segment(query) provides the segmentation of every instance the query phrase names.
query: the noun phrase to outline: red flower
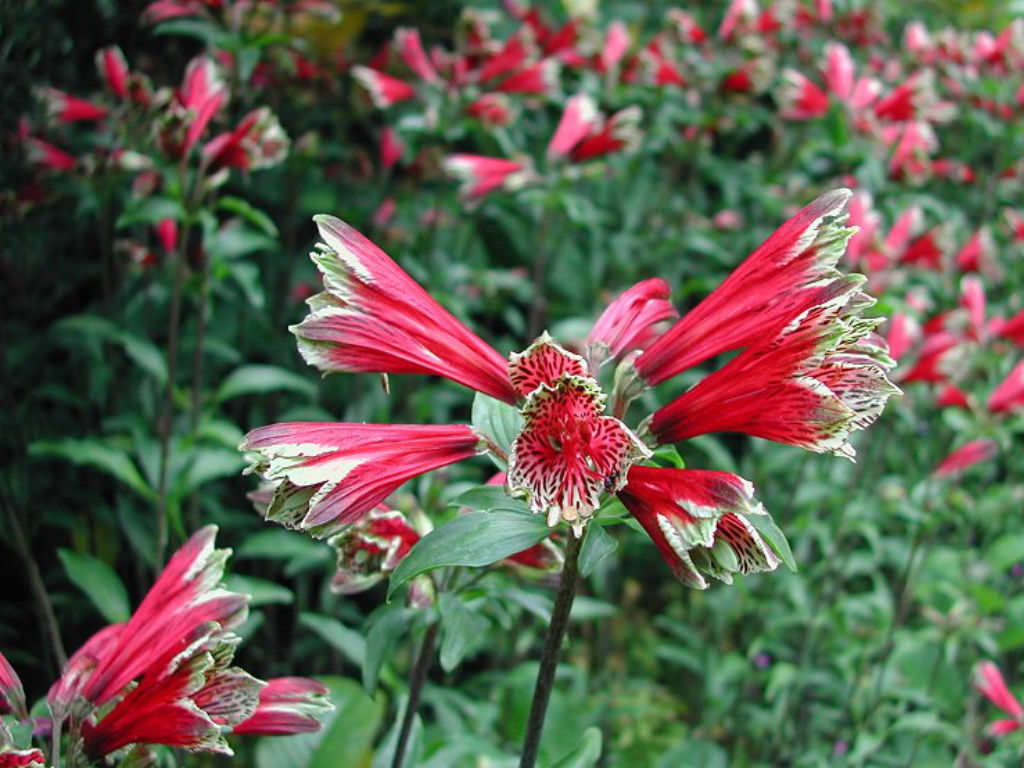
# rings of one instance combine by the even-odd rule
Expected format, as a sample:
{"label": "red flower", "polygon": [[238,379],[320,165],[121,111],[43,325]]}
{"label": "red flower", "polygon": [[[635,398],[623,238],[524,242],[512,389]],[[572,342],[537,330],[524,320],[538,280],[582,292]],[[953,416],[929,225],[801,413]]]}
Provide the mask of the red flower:
{"label": "red flower", "polygon": [[354,594],[367,590],[388,576],[420,538],[420,533],[410,525],[405,514],[379,505],[366,513],[362,518],[331,538],[328,542],[337,552],[337,569],[331,583],[332,591],[342,594]]}
{"label": "red flower", "polygon": [[200,56],[190,61],[186,68],[183,82],[163,119],[165,123],[160,132],[159,139],[162,148],[171,158],[176,159],[187,155],[200,139],[210,122],[228,101],[228,90],[212,57]]}
{"label": "red flower", "polygon": [[37,90],[37,96],[44,101],[46,110],[50,119],[65,123],[83,121],[95,121],[103,119],[107,114],[107,110],[103,107],[73,96],[57,89],[44,87]]}
{"label": "red flower", "polygon": [[413,72],[426,82],[440,85],[441,79],[423,49],[418,30],[414,28],[397,28],[394,34],[395,46],[403,60]]}
{"label": "red flower", "polygon": [[232,167],[248,170],[266,168],[280,163],[287,154],[289,140],[275,115],[266,107],[261,107],[247,114],[233,131],[221,134],[210,140],[202,149],[203,162],[211,172],[224,168]]}
{"label": "red flower", "polygon": [[466,113],[491,126],[499,126],[506,125],[512,122],[513,114],[508,98],[503,94],[492,93],[484,95],[467,105]]}
{"label": "red flower", "polygon": [[374,105],[380,109],[384,109],[394,104],[414,98],[416,94],[412,86],[405,82],[365,66],[354,66],[351,71],[353,76],[368,92]]}
{"label": "red flower", "polygon": [[528,164],[524,162],[467,154],[456,154],[445,157],[444,168],[448,174],[464,181],[459,194],[466,199],[478,199],[497,189],[515,190],[524,186],[533,179],[534,175]]}
{"label": "red flower", "polygon": [[559,64],[555,58],[543,59],[505,79],[495,87],[496,91],[511,93],[544,94],[553,91],[558,84]]}
{"label": "red flower", "polygon": [[946,476],[957,475],[973,465],[990,459],[995,456],[998,451],[998,445],[992,440],[979,439],[969,442],[956,449],[935,468],[934,473],[940,476]]}
{"label": "red flower", "polygon": [[512,36],[504,44],[502,49],[486,60],[476,74],[476,81],[483,83],[519,69],[525,62],[528,55],[528,47],[519,36]]}
{"label": "red flower", "polygon": [[24,719],[28,717],[24,692],[20,679],[13,668],[1,652],[0,654],[0,715],[12,713],[19,719]]}
{"label": "red flower", "polygon": [[[706,587],[705,574],[728,580],[732,573],[774,569],[779,560],[746,518],[764,512],[752,500],[752,487],[740,478],[715,472],[683,472],[640,466],[652,453],[639,434],[653,443],[679,440],[711,430],[739,431],[850,457],[848,433],[873,421],[894,389],[884,374],[892,364],[873,329],[880,321],[858,317],[872,301],[859,290],[864,278],[840,275],[835,268],[850,232],[842,226],[847,191],[825,195],[781,227],[716,292],[659,339],[654,325],[673,316],[663,281],[640,283],[615,301],[587,338],[587,359],[565,350],[544,333],[522,353],[512,353],[503,371],[492,364],[491,349],[469,369],[466,349],[481,342],[434,304],[384,254],[336,219],[316,218],[329,245],[313,256],[325,275],[326,293],[310,302],[315,312],[296,329],[301,349],[308,325],[327,307],[339,318],[374,316],[374,345],[352,344],[343,335],[319,337],[324,347],[306,358],[326,369],[437,373],[516,405],[523,424],[508,450],[506,488],[553,524],[567,521],[578,537],[606,494],[618,493],[685,582]],[[485,450],[504,458],[503,450],[466,426],[430,427],[392,425],[292,423],[260,428],[245,438],[253,470],[275,485],[266,516],[322,536],[363,518],[405,479]],[[638,434],[617,417],[644,386],[661,381],[718,353],[742,349],[731,362],[645,421]],[[614,377],[612,415],[605,415],[606,396],[594,375],[602,358],[626,354]],[[654,340],[634,363],[630,353]]]}
{"label": "red flower", "polygon": [[40,749],[34,748],[19,750],[7,744],[0,744],[0,768],[46,768],[45,755]]}
{"label": "red flower", "polygon": [[1014,695],[1009,691],[999,670],[992,662],[985,661],[978,664],[975,669],[975,688],[999,708],[1012,718],[993,721],[988,727],[989,733],[994,736],[1001,736],[1020,728],[1024,722],[1024,709]]}
{"label": "red flower", "polygon": [[783,84],[779,92],[780,113],[782,117],[793,120],[808,120],[820,117],[827,113],[829,104],[828,97],[823,90],[807,77],[793,69],[786,69],[783,73]]}
{"label": "red flower", "polygon": [[245,735],[283,735],[314,732],[319,729],[323,716],[334,708],[327,697],[328,689],[316,680],[298,677],[285,677],[270,679],[259,692],[259,701],[255,714],[232,728],[233,733]]}
{"label": "red flower", "polygon": [[1020,361],[1011,371],[1003,381],[999,383],[988,399],[988,409],[994,413],[1008,412],[1016,408],[1024,407],[1024,361]]}
{"label": "red flower", "polygon": [[118,99],[125,100],[129,98],[128,80],[129,76],[128,66],[123,53],[118,46],[110,46],[97,52],[96,57],[96,63],[101,79],[107,87]]}
{"label": "red flower", "polygon": [[601,117],[593,100],[586,93],[581,93],[569,98],[556,129],[547,146],[547,157],[553,158],[567,155],[577,144],[600,124]]}
{"label": "red flower", "polygon": [[52,171],[67,172],[73,170],[77,164],[75,157],[52,145],[38,138],[29,136],[24,139],[27,156],[30,163]]}

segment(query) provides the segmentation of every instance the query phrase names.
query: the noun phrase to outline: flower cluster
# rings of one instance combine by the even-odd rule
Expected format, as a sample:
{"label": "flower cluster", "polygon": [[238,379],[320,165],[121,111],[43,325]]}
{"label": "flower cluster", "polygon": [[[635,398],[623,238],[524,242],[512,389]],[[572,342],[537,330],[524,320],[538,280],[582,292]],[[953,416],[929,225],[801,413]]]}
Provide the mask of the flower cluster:
{"label": "flower cluster", "polygon": [[[67,733],[70,754],[82,754],[92,762],[123,750],[144,752],[148,745],[163,745],[232,755],[225,734],[273,735],[316,730],[325,713],[333,708],[321,683],[303,678],[284,678],[263,682],[231,663],[240,638],[232,632],[247,616],[248,596],[230,591],[219,585],[229,550],[214,549],[215,526],[201,528],[175,553],[128,622],[103,627],[72,655],[46,697],[48,712],[43,731],[55,734]],[[0,713],[9,712],[22,721],[29,719],[22,684],[6,660],[0,654]],[[43,765],[42,751],[15,745],[0,730],[0,762],[4,765]]]}

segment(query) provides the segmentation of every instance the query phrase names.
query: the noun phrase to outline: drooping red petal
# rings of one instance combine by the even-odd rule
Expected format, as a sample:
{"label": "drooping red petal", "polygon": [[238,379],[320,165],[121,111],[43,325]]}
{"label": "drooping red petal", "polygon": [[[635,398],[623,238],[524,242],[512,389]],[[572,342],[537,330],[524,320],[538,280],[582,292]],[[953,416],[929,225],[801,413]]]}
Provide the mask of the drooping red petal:
{"label": "drooping red petal", "polygon": [[655,385],[715,355],[746,346],[762,338],[766,329],[793,316],[797,307],[806,302],[807,293],[823,281],[838,276],[835,265],[842,254],[850,231],[844,228],[844,210],[851,192],[841,189],[821,196],[785,223],[732,272],[721,285],[652,344],[635,362],[636,371],[650,385]]}
{"label": "drooping red petal", "polygon": [[515,402],[518,396],[507,378],[505,359],[436,302],[386,254],[352,227],[333,217],[318,215],[315,219],[324,242],[311,256],[323,276],[325,291],[308,299],[311,312],[301,323],[289,328],[297,336],[299,351],[307,362],[325,371],[432,374],[442,376],[506,402]]}
{"label": "drooping red petal", "polygon": [[292,422],[271,425],[254,430],[247,435],[241,448],[253,453],[251,471],[276,484],[275,492],[265,514],[267,518],[288,527],[305,530],[320,538],[336,533],[345,525],[357,521],[412,477],[473,456],[481,451],[481,439],[470,427],[462,425],[438,426]]}
{"label": "drooping red petal", "polygon": [[777,556],[746,519],[750,515],[765,514],[763,507],[753,498],[754,487],[741,477],[723,472],[634,466],[629,471],[627,483],[618,493],[620,500],[651,537],[663,558],[679,580],[688,586],[703,589],[708,586],[706,575],[731,583],[733,573],[750,573],[773,570],[780,564]]}

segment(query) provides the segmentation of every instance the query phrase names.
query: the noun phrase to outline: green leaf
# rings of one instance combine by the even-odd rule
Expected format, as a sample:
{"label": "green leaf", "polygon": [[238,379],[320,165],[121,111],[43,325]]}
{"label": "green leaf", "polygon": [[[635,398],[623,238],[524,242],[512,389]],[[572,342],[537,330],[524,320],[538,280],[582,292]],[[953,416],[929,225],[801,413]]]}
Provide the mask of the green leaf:
{"label": "green leaf", "polygon": [[115,571],[104,562],[88,554],[74,552],[61,548],[58,553],[69,579],[86,594],[106,620],[110,623],[126,622],[132,616],[127,591]]}
{"label": "green leaf", "polygon": [[553,768],[593,768],[600,758],[602,750],[602,733],[597,727],[591,726],[584,731],[579,745],[567,755],[554,763]]}
{"label": "green leaf", "polygon": [[294,594],[287,588],[269,580],[235,574],[231,574],[225,580],[226,587],[235,592],[250,595],[249,606],[254,607],[270,604],[291,604],[294,600]]}
{"label": "green leaf", "polygon": [[91,466],[112,475],[144,497],[151,500],[156,498],[156,492],[149,486],[125,452],[111,447],[97,440],[88,438],[82,439],[66,438],[62,440],[48,441],[37,441],[29,445],[28,452],[31,456],[47,456],[65,459],[79,465]]}
{"label": "green leaf", "polygon": [[218,48],[225,47],[224,42],[228,36],[218,26],[206,20],[189,18],[183,19],[179,18],[162,22],[154,29],[154,34],[160,36],[172,35],[190,37],[201,41],[211,48]]}
{"label": "green leaf", "polygon": [[365,662],[366,648],[366,642],[361,634],[345,626],[336,619],[310,612],[302,612],[299,616],[299,624],[313,631],[355,665],[362,668]]}
{"label": "green leaf", "polygon": [[761,534],[790,571],[797,572],[797,565],[787,539],[774,521],[770,514],[753,514],[745,517]]}
{"label": "green leaf", "polygon": [[385,605],[378,609],[371,617],[366,639],[366,651],[362,667],[363,686],[367,693],[372,693],[376,687],[382,662],[391,652],[398,640],[409,631],[412,611],[397,605]]}
{"label": "green leaf", "polygon": [[69,333],[81,334],[120,345],[129,358],[161,383],[165,383],[167,378],[167,366],[162,352],[149,340],[120,329],[111,321],[99,316],[83,314],[66,317],[54,324],[53,330],[58,333]]}
{"label": "green leaf", "polygon": [[605,531],[602,525],[592,521],[586,528],[584,539],[580,553],[579,565],[580,573],[583,577],[587,577],[594,571],[598,564],[617,549],[619,543]]}
{"label": "green leaf", "polygon": [[1024,534],[1010,533],[1000,537],[990,546],[984,559],[993,570],[1002,571],[1019,562],[1024,562]]}
{"label": "green leaf", "polygon": [[574,601],[570,613],[570,622],[598,620],[614,616],[619,611],[615,605],[602,600],[585,596],[577,596]]}
{"label": "green leaf", "polygon": [[651,459],[660,466],[664,467],[681,469],[685,467],[685,462],[674,445],[666,445],[657,449]]}
{"label": "green leaf", "polygon": [[456,668],[477,639],[485,634],[489,626],[488,620],[483,616],[466,607],[464,603],[450,593],[442,593],[439,600],[439,607],[442,625],[442,635],[440,651],[440,664],[447,673]]}
{"label": "green leaf", "polygon": [[284,368],[267,365],[246,365],[236,369],[221,383],[216,396],[219,402],[243,395],[260,394],[277,391],[289,391],[306,396],[311,399],[315,398],[317,393],[317,385],[308,379]]}
{"label": "green leaf", "polygon": [[220,448],[201,448],[192,452],[192,458],[179,493],[183,496],[212,480],[233,476],[237,475],[245,465],[245,460],[237,450],[231,450]]}
{"label": "green leaf", "polygon": [[311,540],[307,535],[283,529],[269,529],[248,535],[236,552],[236,558],[261,558],[285,560],[302,557],[308,557],[330,551],[325,544]]}
{"label": "green leaf", "polygon": [[522,429],[523,425],[523,420],[517,409],[513,406],[478,392],[473,400],[471,422],[474,429],[491,439],[498,447],[508,453],[512,442]]}
{"label": "green leaf", "polygon": [[139,224],[153,224],[168,218],[180,221],[185,218],[185,210],[179,201],[163,196],[153,196],[130,202],[115,222],[115,228],[119,229]]}
{"label": "green leaf", "polygon": [[255,264],[240,261],[236,262],[230,262],[228,268],[231,275],[239,285],[243,292],[246,300],[254,309],[261,310],[265,307],[265,297],[261,281],[259,267]]}
{"label": "green leaf", "polygon": [[270,216],[263,211],[254,207],[244,199],[232,196],[224,196],[217,201],[218,208],[229,211],[241,216],[259,228],[264,233],[270,237],[277,238],[279,233],[277,228]]}
{"label": "green leaf", "polygon": [[468,507],[472,509],[484,511],[499,510],[518,512],[524,514],[529,514],[529,507],[524,500],[509,496],[502,485],[485,485],[469,489],[455,497],[451,502],[451,506],[460,507]]}
{"label": "green leaf", "polygon": [[460,566],[483,567],[535,545],[551,532],[542,516],[510,511],[498,510],[489,512],[474,512],[458,518],[436,529],[417,542],[391,575],[388,592],[389,599],[401,585],[421,573],[443,566]]}

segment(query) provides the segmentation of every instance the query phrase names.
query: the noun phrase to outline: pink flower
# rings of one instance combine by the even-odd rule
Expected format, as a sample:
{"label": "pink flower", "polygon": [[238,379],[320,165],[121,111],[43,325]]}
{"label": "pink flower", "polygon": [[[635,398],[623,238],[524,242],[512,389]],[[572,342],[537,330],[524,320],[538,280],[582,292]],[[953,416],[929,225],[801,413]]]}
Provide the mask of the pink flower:
{"label": "pink flower", "polygon": [[583,138],[571,151],[571,159],[576,162],[582,162],[636,146],[641,136],[639,125],[643,114],[637,105],[620,110],[608,117],[600,127]]}
{"label": "pink flower", "polygon": [[914,365],[899,378],[902,384],[917,381],[944,383],[954,374],[962,359],[962,340],[955,335],[946,331],[937,331],[927,336]]}
{"label": "pink flower", "polygon": [[711,220],[712,226],[717,229],[731,231],[740,229],[743,225],[743,215],[737,211],[729,209],[723,209],[715,214]]}
{"label": "pink flower", "polygon": [[228,101],[228,90],[213,59],[206,56],[200,56],[191,60],[186,68],[183,82],[165,116],[158,138],[163,151],[174,160],[187,155],[200,139],[210,122]]}
{"label": "pink flower", "polygon": [[[624,293],[599,320],[585,347],[590,360],[564,349],[545,332],[522,352],[513,352],[502,370],[475,362],[471,377],[458,362],[471,341],[466,329],[438,319],[446,316],[384,255],[342,223],[328,217],[316,218],[328,245],[313,257],[324,273],[327,294],[311,301],[314,323],[321,307],[333,307],[341,317],[375,315],[372,365],[363,346],[351,346],[343,336],[325,343],[319,366],[328,370],[438,373],[483,392],[484,383],[517,409],[523,425],[506,452],[468,426],[431,427],[355,424],[279,424],[252,431],[244,442],[253,470],[275,486],[266,516],[320,536],[362,519],[405,479],[483,451],[507,459],[506,488],[552,525],[564,520],[578,537],[606,494],[620,493],[628,509],[647,530],[679,577],[695,586],[706,586],[705,574],[729,581],[733,574],[773,569],[779,560],[746,518],[763,513],[748,482],[725,473],[667,470],[641,465],[651,457],[651,446],[716,430],[737,431],[851,457],[848,434],[873,422],[893,388],[884,373],[892,364],[873,329],[880,321],[858,317],[872,301],[859,290],[864,278],[840,275],[835,269],[850,232],[842,226],[847,191],[822,196],[780,228],[708,299],[659,338],[655,325],[673,316],[664,282],[648,280]],[[721,352],[740,348],[738,356],[682,396],[653,414],[634,431],[619,418],[641,390]],[[654,341],[636,360],[628,353],[615,372],[611,416],[604,413],[608,399],[595,376],[601,358],[643,346]],[[420,335],[391,347],[381,339],[409,336],[416,328]],[[438,340],[446,335],[460,339],[443,346]],[[309,318],[296,331],[302,340]]]}
{"label": "pink flower", "polygon": [[405,515],[400,512],[379,506],[370,510],[360,519],[329,539],[328,543],[337,551],[337,569],[331,583],[331,591],[342,594],[354,594],[367,590],[387,577],[420,539],[420,532],[411,526]]}
{"label": "pink flower", "polygon": [[354,66],[351,71],[354,78],[367,90],[374,105],[379,109],[386,109],[394,104],[414,98],[416,93],[412,86],[405,82],[365,66]]}
{"label": "pink flower", "polygon": [[372,219],[374,225],[378,227],[383,227],[389,222],[394,215],[397,209],[397,201],[392,197],[387,197],[381,203],[374,212]]}
{"label": "pink flower", "polygon": [[0,715],[11,713],[17,718],[24,719],[28,717],[24,691],[19,677],[2,653],[0,653]]}
{"label": "pink flower", "polygon": [[904,312],[895,312],[890,320],[887,341],[891,357],[895,360],[900,360],[919,339],[921,335],[921,329],[917,321]]}
{"label": "pink flower", "polygon": [[103,119],[108,113],[105,108],[53,88],[41,87],[36,90],[37,97],[43,101],[49,118],[64,123],[84,121],[97,121]]}
{"label": "pink flower", "polygon": [[518,35],[509,38],[504,44],[502,49],[489,58],[481,67],[476,74],[476,81],[483,83],[521,68],[525,62],[529,52],[527,46]]}
{"label": "pink flower", "polygon": [[433,84],[440,84],[441,79],[423,49],[418,30],[414,28],[397,28],[394,34],[395,46],[403,60],[412,71],[424,81]]}
{"label": "pink flower", "polygon": [[975,667],[974,676],[977,690],[1012,718],[993,721],[988,727],[989,733],[994,736],[1004,735],[1020,728],[1024,720],[1024,710],[1019,702],[1008,689],[998,668],[991,662],[981,662]]}
{"label": "pink flower", "polygon": [[159,221],[155,227],[156,234],[165,253],[170,254],[176,250],[177,245],[178,231],[177,222],[172,218],[166,218]]}
{"label": "pink flower", "polygon": [[615,20],[608,27],[602,47],[598,57],[598,61],[600,65],[599,70],[606,73],[611,71],[618,66],[631,44],[631,39],[626,25],[621,21]]}
{"label": "pink flower", "polygon": [[327,688],[316,680],[298,677],[271,678],[259,693],[259,702],[252,716],[233,727],[233,733],[243,735],[259,735],[270,736],[314,732],[319,730],[322,718],[334,707],[329,701]]}
{"label": "pink flower", "polygon": [[996,387],[988,399],[988,409],[994,413],[1008,412],[1016,408],[1024,407],[1024,361],[1020,361],[1011,371]]}
{"label": "pink flower", "polygon": [[587,337],[584,346],[591,370],[597,370],[603,363],[619,358],[623,353],[645,349],[659,335],[656,327],[679,316],[668,300],[670,289],[667,283],[659,278],[651,278],[635,285],[618,296],[605,310],[595,323]]}
{"label": "pink flower", "polygon": [[1000,324],[994,329],[994,333],[1001,337],[1009,339],[1019,346],[1024,346],[1024,310],[1022,310],[1008,320]]}
{"label": "pink flower", "polygon": [[949,476],[959,474],[971,466],[988,460],[995,456],[998,451],[998,446],[994,441],[982,439],[969,442],[956,449],[935,468],[934,473],[939,476]]}
{"label": "pink flower", "polygon": [[143,24],[154,24],[171,19],[190,16],[208,16],[207,8],[219,5],[218,0],[156,0],[148,5],[143,12],[141,20]]}
{"label": "pink flower", "polygon": [[459,191],[462,197],[470,200],[482,198],[490,192],[500,188],[510,191],[520,189],[533,179],[533,172],[525,162],[465,154],[455,154],[444,158],[444,169],[451,176],[464,181]]}
{"label": "pink flower", "polygon": [[785,118],[793,120],[808,120],[823,116],[828,110],[828,96],[814,83],[807,77],[793,69],[786,69],[783,73],[783,83],[779,91],[780,114]]}
{"label": "pink flower", "polygon": [[730,0],[726,13],[718,29],[718,37],[723,40],[731,40],[736,32],[742,33],[750,30],[754,21],[759,14],[760,9],[756,0]]}
{"label": "pink flower", "polygon": [[565,156],[585,137],[597,128],[601,121],[601,116],[593,100],[586,93],[580,93],[570,98],[567,102],[564,110],[556,129],[547,146],[547,157],[552,158]]}
{"label": "pink flower", "polygon": [[125,100],[129,98],[128,80],[129,74],[127,62],[120,48],[116,46],[109,46],[98,51],[96,55],[96,64],[101,79],[107,87],[118,99]]}
{"label": "pink flower", "polygon": [[49,143],[35,137],[28,136],[24,140],[28,161],[45,169],[60,172],[68,172],[75,169],[77,162],[75,157]]}
{"label": "pink flower", "polygon": [[974,232],[956,256],[956,263],[960,270],[966,272],[991,272],[995,248],[991,235],[987,227],[983,227]]}

